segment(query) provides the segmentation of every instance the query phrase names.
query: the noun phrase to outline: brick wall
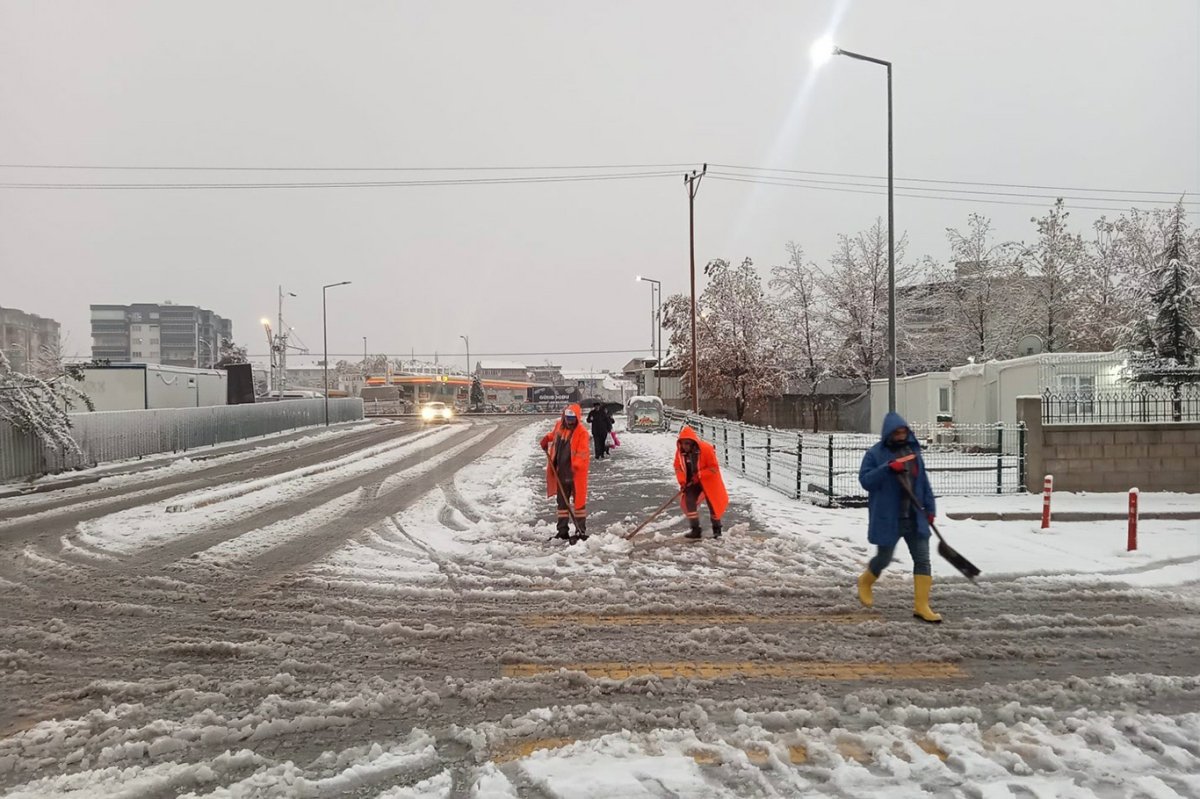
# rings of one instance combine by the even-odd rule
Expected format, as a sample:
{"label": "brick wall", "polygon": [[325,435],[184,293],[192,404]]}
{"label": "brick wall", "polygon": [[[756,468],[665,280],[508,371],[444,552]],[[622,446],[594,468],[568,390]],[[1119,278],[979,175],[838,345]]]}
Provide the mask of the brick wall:
{"label": "brick wall", "polygon": [[1027,491],[1041,492],[1043,476],[1054,475],[1056,491],[1125,491],[1134,486],[1145,491],[1200,492],[1200,423],[1153,423],[1041,424],[1041,397],[1019,397],[1018,402],[1018,419],[1025,421],[1028,430],[1027,447]]}

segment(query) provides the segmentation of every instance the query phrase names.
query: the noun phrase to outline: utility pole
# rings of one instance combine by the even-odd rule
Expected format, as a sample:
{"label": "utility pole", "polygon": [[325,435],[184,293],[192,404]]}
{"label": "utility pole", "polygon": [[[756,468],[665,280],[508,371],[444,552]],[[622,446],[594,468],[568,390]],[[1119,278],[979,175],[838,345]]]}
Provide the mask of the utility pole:
{"label": "utility pole", "polygon": [[323,339],[323,361],[324,395],[324,416],[325,426],[329,427],[329,396],[328,363],[327,314],[327,288],[349,285],[352,281],[341,281],[337,283],[323,285],[322,290],[322,317]]}
{"label": "utility pole", "polygon": [[699,413],[698,351],[697,346],[697,312],[694,229],[694,202],[701,180],[708,170],[705,162],[700,172],[694,171],[684,175],[684,182],[689,196],[689,228],[690,272],[691,358],[692,412]]}
{"label": "utility pole", "polygon": [[460,338],[464,340],[466,348],[467,368],[466,372],[467,378],[467,407],[470,408],[471,406],[473,383],[471,376],[471,370],[470,347],[469,337],[465,335],[460,335]]}
{"label": "utility pole", "polygon": [[[279,378],[276,382],[277,390],[281,392],[286,389],[287,381],[287,356],[289,333],[284,324],[282,309],[285,293],[280,284],[278,290],[278,309],[276,337],[276,344],[279,354]],[[286,292],[286,295],[295,298],[296,294],[292,292]]]}
{"label": "utility pole", "polygon": [[[661,308],[662,304],[661,295],[661,281],[639,275],[636,280],[650,283],[652,291],[651,297],[652,303],[652,331],[651,352],[656,355],[656,364],[655,368],[657,388],[657,396],[661,397]],[[650,390],[647,384],[646,391]]]}

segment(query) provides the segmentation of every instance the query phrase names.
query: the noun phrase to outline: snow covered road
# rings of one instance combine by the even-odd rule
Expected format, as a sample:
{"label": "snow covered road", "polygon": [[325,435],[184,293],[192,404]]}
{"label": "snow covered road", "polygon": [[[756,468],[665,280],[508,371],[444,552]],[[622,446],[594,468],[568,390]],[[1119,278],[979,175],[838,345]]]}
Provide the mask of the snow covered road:
{"label": "snow covered road", "polygon": [[[665,515],[633,543],[617,537],[674,492],[670,437],[628,434],[612,459],[592,467],[591,540],[572,548],[548,540],[554,531],[536,443],[547,421],[489,419],[426,430],[396,425],[234,462],[47,494],[24,506],[0,501],[0,791],[20,797],[279,797],[998,796],[1200,796],[1200,574],[1188,574],[1187,529],[1158,538],[1182,568],[1143,586],[1131,575],[1158,563],[1151,534],[1147,559],[1125,569],[1046,562],[1044,549],[1022,559],[999,542],[1016,522],[957,523],[957,547],[984,560],[985,576],[975,584],[940,571],[933,598],[948,622],[936,628],[913,623],[903,562],[882,578],[873,612],[859,607],[850,588],[866,554],[858,511],[814,509],[733,479],[724,542],[685,542],[678,512]],[[1088,543],[1071,530],[1069,551]]]}

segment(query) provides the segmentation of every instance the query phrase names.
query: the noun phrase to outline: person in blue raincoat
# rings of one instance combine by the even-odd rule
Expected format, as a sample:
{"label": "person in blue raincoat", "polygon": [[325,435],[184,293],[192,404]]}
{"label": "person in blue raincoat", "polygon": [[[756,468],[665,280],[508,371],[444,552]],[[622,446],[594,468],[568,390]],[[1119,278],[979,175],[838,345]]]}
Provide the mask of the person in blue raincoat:
{"label": "person in blue raincoat", "polygon": [[[939,623],[942,617],[930,609],[929,600],[932,583],[930,553],[930,525],[935,519],[936,503],[917,439],[904,419],[896,412],[889,412],[884,419],[880,441],[865,453],[860,469],[859,482],[868,493],[869,524],[868,539],[878,550],[858,580],[858,594],[863,606],[873,607],[873,585],[892,559],[895,548],[901,539],[905,541],[913,562],[914,584],[914,617],[926,622]],[[918,502],[913,502],[903,484],[909,485]]]}

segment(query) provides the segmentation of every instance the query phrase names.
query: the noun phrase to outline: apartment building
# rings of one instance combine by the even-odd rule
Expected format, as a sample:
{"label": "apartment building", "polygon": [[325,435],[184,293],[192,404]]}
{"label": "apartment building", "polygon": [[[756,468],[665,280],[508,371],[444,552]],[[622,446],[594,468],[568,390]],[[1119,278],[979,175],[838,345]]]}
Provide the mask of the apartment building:
{"label": "apartment building", "polygon": [[194,306],[166,302],[161,304],[139,303],[128,305],[91,305],[92,358],[114,362],[141,362],[186,367],[202,367],[218,361],[221,338],[232,338],[232,322],[211,311]]}

